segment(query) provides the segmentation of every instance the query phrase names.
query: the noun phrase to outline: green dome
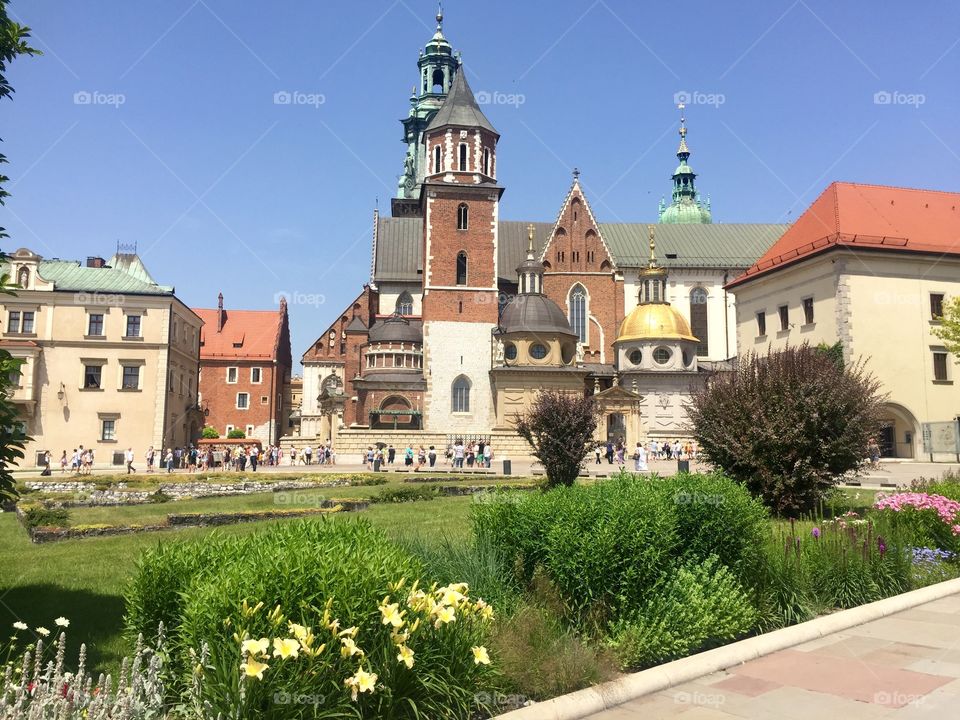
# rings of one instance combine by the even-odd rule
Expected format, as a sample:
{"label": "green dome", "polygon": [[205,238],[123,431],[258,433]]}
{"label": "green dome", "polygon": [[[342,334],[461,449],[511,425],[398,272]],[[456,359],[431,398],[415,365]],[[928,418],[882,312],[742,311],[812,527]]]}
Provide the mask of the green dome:
{"label": "green dome", "polygon": [[712,218],[709,209],[687,198],[683,198],[680,202],[672,204],[666,207],[660,217],[659,222],[666,224],[712,224]]}

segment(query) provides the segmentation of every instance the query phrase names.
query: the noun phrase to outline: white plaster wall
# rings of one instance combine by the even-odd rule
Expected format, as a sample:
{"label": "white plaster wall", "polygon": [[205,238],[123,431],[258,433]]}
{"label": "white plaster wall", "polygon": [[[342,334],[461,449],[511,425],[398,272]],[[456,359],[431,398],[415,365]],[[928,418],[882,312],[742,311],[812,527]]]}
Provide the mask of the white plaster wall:
{"label": "white plaster wall", "polygon": [[[495,423],[495,410],[489,373],[491,365],[491,338],[492,324],[441,321],[424,323],[425,368],[429,369],[427,375],[428,389],[426,401],[427,429],[436,432],[487,432]],[[471,380],[470,414],[453,414],[451,406],[453,381],[462,373]]]}
{"label": "white plaster wall", "polygon": [[413,315],[418,316],[422,314],[422,288],[420,283],[408,283],[382,282],[378,284],[380,300],[380,313],[384,315],[390,314],[395,311],[397,299],[405,291],[409,292],[413,300]]}

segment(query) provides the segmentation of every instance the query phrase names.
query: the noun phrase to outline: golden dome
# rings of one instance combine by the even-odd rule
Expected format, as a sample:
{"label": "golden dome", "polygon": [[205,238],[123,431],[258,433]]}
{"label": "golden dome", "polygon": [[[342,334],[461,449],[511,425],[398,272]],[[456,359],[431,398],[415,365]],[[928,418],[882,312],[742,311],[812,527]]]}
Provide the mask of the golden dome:
{"label": "golden dome", "polygon": [[692,334],[689,324],[681,314],[667,303],[651,303],[638,305],[622,322],[620,326],[617,341],[643,340],[654,339],[699,341]]}

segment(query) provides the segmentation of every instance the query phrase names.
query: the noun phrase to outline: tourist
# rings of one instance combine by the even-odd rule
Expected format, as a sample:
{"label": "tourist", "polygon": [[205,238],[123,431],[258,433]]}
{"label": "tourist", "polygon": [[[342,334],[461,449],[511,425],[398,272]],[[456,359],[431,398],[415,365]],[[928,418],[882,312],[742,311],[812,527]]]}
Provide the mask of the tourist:
{"label": "tourist", "polygon": [[875,469],[879,466],[879,461],[881,453],[880,448],[874,437],[870,437],[867,444],[868,457],[870,466]]}
{"label": "tourist", "polygon": [[405,466],[409,467],[413,465],[414,459],[414,451],[412,447],[412,443],[408,443],[406,448],[404,452],[404,456]]}
{"label": "tourist", "polygon": [[601,464],[601,458],[602,450],[601,446],[598,442],[594,447],[595,457],[595,464]]}
{"label": "tourist", "polygon": [[485,449],[485,467],[490,468],[493,457],[493,453],[491,445],[488,443]]}
{"label": "tourist", "polygon": [[372,471],[374,462],[375,454],[374,450],[372,446],[368,446],[365,457],[367,469]]}
{"label": "tourist", "polygon": [[638,441],[633,456],[635,468],[635,472],[648,472],[647,459],[647,452],[642,443]]}
{"label": "tourist", "polygon": [[384,456],[383,449],[378,445],[374,453],[373,466],[373,472],[379,472],[384,461]]}
{"label": "tourist", "polygon": [[463,468],[465,454],[465,450],[462,439],[457,438],[453,450],[453,463],[455,468]]}
{"label": "tourist", "polygon": [[128,447],[124,454],[124,459],[126,463],[127,470],[127,474],[133,474],[137,471],[133,468],[134,454],[132,447]]}
{"label": "tourist", "polygon": [[473,468],[476,457],[476,448],[475,444],[471,441],[466,450],[466,461],[467,467]]}
{"label": "tourist", "polygon": [[612,441],[608,439],[606,444],[605,453],[608,463],[609,464],[613,464],[614,458],[614,445]]}
{"label": "tourist", "polygon": [[419,471],[426,463],[426,451],[424,446],[420,445],[418,449],[417,456],[417,464],[414,471]]}
{"label": "tourist", "polygon": [[245,471],[246,465],[248,460],[249,452],[248,447],[242,446],[238,448],[237,461],[239,466],[238,469],[241,472]]}
{"label": "tourist", "polygon": [[434,445],[430,445],[428,455],[429,465],[432,469],[435,465],[437,457],[437,453]]}
{"label": "tourist", "polygon": [[659,450],[660,452],[659,444],[657,440],[654,439],[650,441],[649,455],[651,459],[657,459],[659,456]]}
{"label": "tourist", "polygon": [[149,473],[153,472],[154,470],[155,459],[156,453],[153,446],[151,445],[145,455],[146,467],[146,472]]}
{"label": "tourist", "polygon": [[65,474],[68,463],[67,452],[64,450],[60,460],[61,472]]}
{"label": "tourist", "polygon": [[336,464],[336,454],[331,444],[327,448],[327,454],[329,462],[332,466]]}
{"label": "tourist", "polygon": [[395,461],[396,451],[395,447],[391,443],[388,448],[387,455],[387,464],[393,465]]}
{"label": "tourist", "polygon": [[476,458],[476,463],[478,467],[485,467],[486,459],[485,454],[485,444],[481,442],[478,444],[478,448]]}
{"label": "tourist", "polygon": [[175,456],[172,449],[168,448],[164,459],[165,465],[168,473],[172,473],[174,465],[175,460]]}
{"label": "tourist", "polygon": [[305,465],[309,466],[312,464],[313,450],[312,445],[308,445],[304,450],[304,455]]}
{"label": "tourist", "polygon": [[50,466],[51,460],[51,454],[48,450],[44,452],[43,458],[43,462],[44,468],[40,475],[44,476],[50,476],[52,473]]}
{"label": "tourist", "polygon": [[625,463],[625,448],[622,442],[618,442],[616,446],[616,464],[623,467]]}
{"label": "tourist", "polygon": [[198,449],[190,445],[187,451],[187,459],[188,471],[191,473],[196,473],[198,462]]}

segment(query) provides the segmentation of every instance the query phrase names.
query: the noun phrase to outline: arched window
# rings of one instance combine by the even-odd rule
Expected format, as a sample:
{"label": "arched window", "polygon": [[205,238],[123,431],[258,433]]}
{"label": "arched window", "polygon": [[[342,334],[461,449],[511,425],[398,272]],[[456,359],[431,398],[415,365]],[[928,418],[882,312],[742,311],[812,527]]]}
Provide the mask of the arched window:
{"label": "arched window", "polygon": [[431,91],[434,93],[443,93],[444,76],[443,69],[437,68],[432,75],[432,86]]}
{"label": "arched window", "polygon": [[462,375],[454,380],[452,387],[452,412],[457,413],[466,413],[470,412],[470,393],[471,385],[469,379]]}
{"label": "arched window", "polygon": [[456,285],[467,285],[467,256],[465,252],[462,251],[458,253],[456,261]]}
{"label": "arched window", "polygon": [[467,146],[464,142],[459,145],[459,162],[458,169],[461,171],[467,171],[467,157],[468,151]]}
{"label": "arched window", "polygon": [[442,171],[441,164],[441,148],[439,144],[434,147],[434,159],[433,166],[434,173],[438,173]]}
{"label": "arched window", "polygon": [[413,299],[411,295],[408,291],[404,291],[398,298],[396,304],[396,313],[400,315],[413,315]]}
{"label": "arched window", "polygon": [[708,296],[706,290],[698,287],[693,289],[690,294],[690,313],[691,329],[692,333],[699,341],[697,348],[697,355],[701,357],[709,355],[708,344],[708,324],[707,301]]}
{"label": "arched window", "polygon": [[575,284],[571,289],[568,297],[569,313],[569,321],[572,328],[579,338],[579,342],[586,344],[588,340],[587,327],[587,293],[584,287],[579,284]]}
{"label": "arched window", "polygon": [[488,148],[484,148],[483,153],[483,171],[482,169],[484,175],[490,176],[490,152]]}
{"label": "arched window", "polygon": [[468,207],[465,203],[461,203],[458,207],[457,212],[457,230],[468,230],[469,214]]}

